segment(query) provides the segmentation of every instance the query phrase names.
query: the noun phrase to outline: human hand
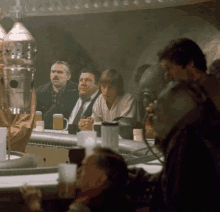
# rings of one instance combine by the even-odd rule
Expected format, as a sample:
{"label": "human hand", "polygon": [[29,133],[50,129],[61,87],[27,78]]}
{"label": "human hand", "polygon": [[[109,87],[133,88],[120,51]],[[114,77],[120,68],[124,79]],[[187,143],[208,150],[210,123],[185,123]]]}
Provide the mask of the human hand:
{"label": "human hand", "polygon": [[153,123],[154,109],[154,103],[150,103],[148,107],[146,109],[147,113],[148,111],[148,116],[146,120],[145,121],[145,127],[147,125],[151,125],[149,126],[153,127]]}
{"label": "human hand", "polygon": [[58,185],[58,191],[59,197],[64,198],[70,198],[74,199],[77,195],[78,190],[80,190],[77,187],[75,182],[67,184],[65,183],[60,182]]}
{"label": "human hand", "polygon": [[77,194],[79,194],[79,192],[81,192],[83,186],[86,186],[80,183],[81,181],[81,176],[82,168],[78,168],[77,171],[77,177],[76,181],[67,184],[62,182],[59,182],[58,187],[58,191],[59,197],[70,198],[74,198],[72,199],[76,198]]}
{"label": "human hand", "polygon": [[42,196],[41,191],[37,189],[32,186],[24,185],[20,190],[24,199],[25,202],[31,210],[40,210],[41,208],[41,204]]}
{"label": "human hand", "polygon": [[78,122],[78,126],[81,131],[84,130],[86,130],[86,124],[85,126],[86,121],[86,118],[84,118],[80,119],[80,121]]}
{"label": "human hand", "polygon": [[86,117],[88,118],[83,118],[79,121],[78,126],[80,130],[91,130],[92,132],[93,128],[94,120],[92,117]]}
{"label": "human hand", "polygon": [[148,138],[154,138],[156,135],[156,133],[153,128],[153,118],[155,110],[154,109],[154,103],[151,103],[146,109],[147,112],[148,110],[148,115],[145,121],[145,137]]}
{"label": "human hand", "polygon": [[150,113],[154,113],[154,103],[150,103],[148,107],[147,106],[146,111],[148,111]]}

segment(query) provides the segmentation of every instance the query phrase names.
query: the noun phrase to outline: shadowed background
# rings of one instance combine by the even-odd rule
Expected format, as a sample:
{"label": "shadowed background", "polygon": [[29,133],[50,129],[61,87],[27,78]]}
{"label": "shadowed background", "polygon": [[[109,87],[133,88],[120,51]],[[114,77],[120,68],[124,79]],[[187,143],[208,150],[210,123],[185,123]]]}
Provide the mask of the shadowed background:
{"label": "shadowed background", "polygon": [[[35,88],[49,81],[49,73],[51,65],[54,60],[63,60],[71,64],[72,81],[78,82],[78,73],[80,69],[89,64],[93,64],[101,71],[110,68],[114,68],[121,72],[125,80],[125,84],[127,92],[132,92],[137,86],[134,81],[134,76],[138,67],[146,63],[153,64],[157,62],[157,57],[156,53],[168,43],[171,39],[181,37],[187,37],[196,41],[207,54],[208,64],[214,59],[219,58],[219,16],[218,18],[219,5],[218,1],[162,9],[146,9],[131,11],[77,15],[63,16],[26,17],[23,22],[27,28],[32,34],[36,40],[38,50],[36,64],[36,69]],[[13,22],[10,18],[3,18],[2,23],[3,27],[8,31],[12,28]]]}

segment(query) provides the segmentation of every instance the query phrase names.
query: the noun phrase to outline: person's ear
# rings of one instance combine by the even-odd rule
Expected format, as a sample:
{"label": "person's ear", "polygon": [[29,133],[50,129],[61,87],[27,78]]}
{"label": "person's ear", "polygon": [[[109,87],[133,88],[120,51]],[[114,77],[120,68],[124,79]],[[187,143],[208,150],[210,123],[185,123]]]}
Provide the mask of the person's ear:
{"label": "person's ear", "polygon": [[71,76],[71,74],[68,74],[67,76],[67,80],[70,80]]}

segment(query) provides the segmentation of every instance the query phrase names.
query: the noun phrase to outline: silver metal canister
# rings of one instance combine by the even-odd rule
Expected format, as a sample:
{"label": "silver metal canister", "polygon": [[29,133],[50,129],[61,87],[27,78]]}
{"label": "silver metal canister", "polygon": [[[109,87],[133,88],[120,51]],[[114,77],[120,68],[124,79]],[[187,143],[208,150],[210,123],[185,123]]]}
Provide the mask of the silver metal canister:
{"label": "silver metal canister", "polygon": [[[0,24],[0,83],[1,91],[0,91],[2,96],[4,95],[4,91],[3,76],[4,69],[3,54],[3,41],[5,37],[7,34],[3,27]],[[7,100],[5,98],[1,98],[0,101],[0,109],[5,109],[5,108],[7,105]],[[2,12],[1,14],[2,10],[0,7],[0,19],[1,21]]]}
{"label": "silver metal canister", "polygon": [[7,34],[3,27],[0,25],[0,64],[3,64],[3,57],[2,53],[3,51],[3,41],[5,37]]}
{"label": "silver metal canister", "polygon": [[116,151],[118,151],[119,141],[118,139],[119,135],[119,126],[117,121],[113,121],[111,122],[102,122],[101,131],[102,141],[102,145],[103,147],[107,147],[112,149]]}
{"label": "silver metal canister", "polygon": [[30,33],[21,22],[16,22],[13,27],[5,37],[3,41],[3,58],[5,66],[4,69],[4,81],[6,92],[8,98],[10,111],[14,114],[30,114],[30,104],[31,94],[33,87],[34,76],[35,68],[34,64],[36,56],[36,41]]}

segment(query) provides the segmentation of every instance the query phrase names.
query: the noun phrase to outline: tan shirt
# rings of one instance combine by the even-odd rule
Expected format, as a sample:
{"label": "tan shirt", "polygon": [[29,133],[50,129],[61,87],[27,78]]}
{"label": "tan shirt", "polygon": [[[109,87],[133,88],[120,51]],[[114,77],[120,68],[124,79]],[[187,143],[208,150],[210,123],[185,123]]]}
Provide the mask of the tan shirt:
{"label": "tan shirt", "polygon": [[[36,102],[35,89],[33,92],[31,98],[31,110],[30,114],[17,114],[19,115],[10,114],[4,109],[1,108],[8,108],[7,102],[5,96],[4,88],[0,82],[0,127],[8,127],[10,122],[11,123],[10,132],[11,134],[10,139],[11,143],[10,141],[11,150],[14,151],[25,152],[25,148],[31,136],[31,135],[33,128],[35,114],[36,106]],[[9,136],[7,136],[7,143],[9,140]],[[9,116],[11,120],[9,121]]]}
{"label": "tan shirt", "polygon": [[137,107],[135,99],[133,98],[131,94],[127,93],[122,96],[118,96],[112,106],[110,110],[108,108],[105,100],[102,94],[100,94],[100,95],[95,102],[93,108],[93,110],[92,119],[93,117],[95,122],[110,121],[118,117],[132,117],[130,118],[136,117],[136,111],[137,111],[136,107]]}

